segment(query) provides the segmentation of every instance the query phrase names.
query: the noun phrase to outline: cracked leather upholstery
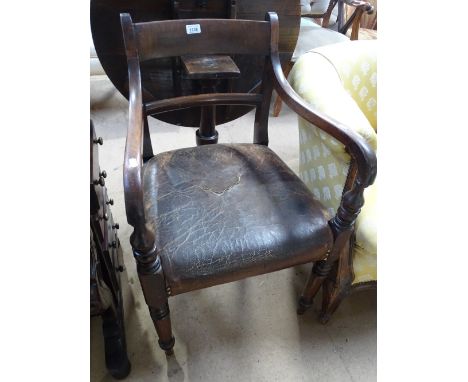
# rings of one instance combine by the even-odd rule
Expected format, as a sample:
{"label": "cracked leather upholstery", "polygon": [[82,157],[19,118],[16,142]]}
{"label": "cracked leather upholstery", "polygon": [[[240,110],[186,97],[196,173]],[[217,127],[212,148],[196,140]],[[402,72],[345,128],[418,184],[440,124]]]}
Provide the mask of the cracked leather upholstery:
{"label": "cracked leather upholstery", "polygon": [[250,144],[238,144],[232,145],[216,144],[176,150],[159,154],[145,164],[143,177],[146,220],[155,232],[157,249],[161,259],[166,282],[171,289],[172,295],[282,269],[294,265],[318,260],[323,258],[332,245],[332,234],[328,224],[329,215],[304,184],[275,153],[265,146]]}

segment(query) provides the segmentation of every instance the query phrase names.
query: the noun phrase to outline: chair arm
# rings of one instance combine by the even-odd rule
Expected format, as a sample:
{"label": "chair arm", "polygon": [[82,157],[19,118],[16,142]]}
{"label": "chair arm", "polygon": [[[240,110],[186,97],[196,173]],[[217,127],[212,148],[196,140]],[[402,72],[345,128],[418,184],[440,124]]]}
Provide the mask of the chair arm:
{"label": "chair arm", "polygon": [[305,13],[301,14],[301,17],[318,18],[322,18],[322,21],[321,26],[325,28],[328,28],[331,15],[333,10],[335,6],[338,2],[338,0],[330,0],[329,3],[328,7],[324,13]]}
{"label": "chair arm", "polygon": [[342,28],[341,28],[339,33],[346,34],[350,26],[352,25],[351,40],[357,40],[358,38],[360,24],[363,13],[371,14],[374,12],[374,8],[369,2],[361,0],[341,0],[346,4],[356,8],[353,13]]}
{"label": "chair arm", "polygon": [[344,194],[337,212],[331,223],[335,233],[338,234],[344,231],[352,230],[356,219],[364,202],[363,195],[364,189],[373,183],[375,179],[377,171],[377,160],[375,152],[365,140],[357,133],[349,127],[330,117],[314,109],[309,105],[295,92],[286,79],[282,71],[278,54],[272,51],[271,62],[273,67],[274,77],[274,85],[275,89],[284,102],[300,116],[317,127],[329,134],[343,144],[353,161],[356,169],[356,174],[348,189]]}
{"label": "chair arm", "polygon": [[[129,90],[129,120],[124,157],[123,176],[125,205],[127,218],[128,223],[135,228],[134,233],[131,238],[132,246],[142,252],[153,251],[154,243],[154,236],[151,231],[146,225],[142,179],[143,163],[143,109],[141,92],[135,84],[130,83]],[[128,63],[130,72],[131,63],[129,59]],[[138,79],[140,77],[138,71]]]}
{"label": "chair arm", "polygon": [[371,14],[373,13],[374,9],[373,5],[366,1],[362,0],[342,0],[345,4],[356,8],[356,10],[361,10],[363,14],[364,13]]}
{"label": "chair arm", "polygon": [[[125,207],[128,222],[135,230],[131,238],[133,248],[137,248],[143,252],[152,250],[154,245],[154,236],[146,226],[142,181],[143,159],[143,105],[141,80],[138,57],[134,46],[135,40],[130,38],[124,41],[126,50],[127,58],[129,85],[129,120],[124,157],[123,175]],[[125,31],[124,36],[133,35],[133,27],[128,14],[121,15],[122,27]]]}
{"label": "chair arm", "polygon": [[363,10],[368,11],[371,9],[371,13],[370,11],[371,14],[373,10],[373,7],[369,2],[361,0],[342,0],[345,4],[358,8],[363,8]]}
{"label": "chair arm", "polygon": [[143,219],[144,219],[142,177],[142,168],[143,164],[142,153],[143,128],[141,107],[138,106],[138,97],[135,97],[135,92],[131,85],[130,89],[129,106],[129,120],[124,157],[124,164],[123,175],[125,203],[128,223],[133,226]]}

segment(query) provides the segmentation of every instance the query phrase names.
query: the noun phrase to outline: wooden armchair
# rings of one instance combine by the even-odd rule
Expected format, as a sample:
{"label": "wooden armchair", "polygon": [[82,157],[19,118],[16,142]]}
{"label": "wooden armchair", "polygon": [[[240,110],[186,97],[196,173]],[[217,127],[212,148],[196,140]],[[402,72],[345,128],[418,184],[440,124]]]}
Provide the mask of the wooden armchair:
{"label": "wooden armchair", "polygon": [[[312,13],[306,13],[301,15],[301,21],[300,30],[295,50],[290,62],[285,65],[284,72],[287,78],[296,60],[307,52],[318,47],[352,40],[357,40],[359,36],[360,25],[362,16],[366,14],[373,14],[374,8],[369,2],[360,0],[324,0],[326,1],[315,2],[311,10]],[[274,104],[273,111],[273,116],[277,117],[281,110],[282,103],[280,97],[277,97]],[[336,22],[330,28],[330,19],[335,8],[338,9]],[[344,18],[344,13],[343,4],[347,5],[349,9],[355,9],[352,13],[348,10],[349,14],[345,23]],[[351,26],[351,31],[350,36],[347,35]],[[321,25],[317,21],[321,19]],[[324,3],[328,3],[328,8]],[[325,8],[327,10],[322,13]]]}
{"label": "wooden armchair", "polygon": [[[368,40],[377,39],[377,0],[368,0],[371,5],[375,10],[371,13],[364,12],[360,18],[359,27],[355,27],[352,31],[348,30],[347,34],[350,38],[353,32],[356,38],[352,38],[352,40],[356,39],[361,40]],[[346,10],[347,20],[352,16],[352,8],[347,5]]]}
{"label": "wooden armchair", "polygon": [[[283,75],[278,52],[278,19],[276,13],[268,13],[265,21],[213,19],[194,19],[133,23],[130,14],[120,14],[128,64],[129,86],[129,122],[124,160],[124,189],[127,220],[134,229],[130,239],[143,292],[159,338],[159,346],[170,355],[174,345],[169,310],[168,297],[309,262],[319,262],[303,293],[312,293],[319,288],[353,230],[353,226],[363,201],[362,195],[365,188],[372,183],[376,172],[376,157],[364,140],[345,126],[314,111],[293,91]],[[303,183],[268,146],[268,112],[273,87],[280,93],[286,103],[305,119],[316,124],[345,144],[356,165],[353,179],[349,183],[339,210],[332,219]],[[259,55],[265,57],[260,93],[215,93],[186,96],[144,103],[142,95],[140,62],[156,58],[214,54]],[[153,156],[146,121],[148,115],[184,108],[234,104],[256,106],[252,144],[209,144],[215,140],[198,140],[199,146],[169,151]]]}

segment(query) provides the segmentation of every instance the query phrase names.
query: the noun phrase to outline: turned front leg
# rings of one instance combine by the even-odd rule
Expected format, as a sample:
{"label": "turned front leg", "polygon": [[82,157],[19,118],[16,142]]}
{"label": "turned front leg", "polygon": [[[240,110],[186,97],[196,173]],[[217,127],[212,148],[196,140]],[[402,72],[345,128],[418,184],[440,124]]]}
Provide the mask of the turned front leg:
{"label": "turned front leg", "polygon": [[298,304],[297,314],[304,314],[313,304],[313,300],[320,288],[323,282],[327,277],[333,265],[331,262],[327,262],[325,259],[321,261],[315,262],[300,298]]}
{"label": "turned front leg", "polygon": [[159,338],[158,343],[161,349],[165,351],[167,355],[173,355],[173,348],[175,343],[175,339],[172,334],[171,320],[170,317],[169,305],[166,303],[165,305],[157,308],[153,307],[149,307],[151,317]]}
{"label": "turned front leg", "polygon": [[143,254],[134,250],[134,255],[137,260],[137,269],[145,300],[149,308],[151,317],[159,338],[158,342],[161,349],[165,351],[167,355],[173,354],[173,349],[175,342],[172,332],[169,307],[165,282],[161,261],[159,256],[155,254],[155,249],[149,253]]}

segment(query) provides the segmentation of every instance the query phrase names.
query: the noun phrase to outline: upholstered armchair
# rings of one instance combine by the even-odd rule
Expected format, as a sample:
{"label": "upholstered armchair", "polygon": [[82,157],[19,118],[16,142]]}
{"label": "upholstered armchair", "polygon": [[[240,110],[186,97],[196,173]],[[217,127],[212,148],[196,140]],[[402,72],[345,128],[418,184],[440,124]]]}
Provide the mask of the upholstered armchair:
{"label": "upholstered armchair", "polygon": [[[377,148],[377,67],[376,62],[377,40],[351,41],[318,48],[300,57],[291,71],[290,82],[295,91],[307,102],[320,111],[349,127],[361,136],[376,152]],[[323,303],[321,321],[325,323],[344,297],[352,290],[376,285],[377,275],[377,251],[376,242],[377,232],[375,207],[376,203],[377,181],[364,192],[365,202],[355,226],[355,235],[350,239],[349,250],[342,252],[331,274],[323,285]],[[343,145],[311,123],[299,118],[300,148],[300,177],[333,216],[339,207],[344,189],[353,176],[353,164]],[[299,310],[300,314],[311,305],[313,296],[302,297]]]}

